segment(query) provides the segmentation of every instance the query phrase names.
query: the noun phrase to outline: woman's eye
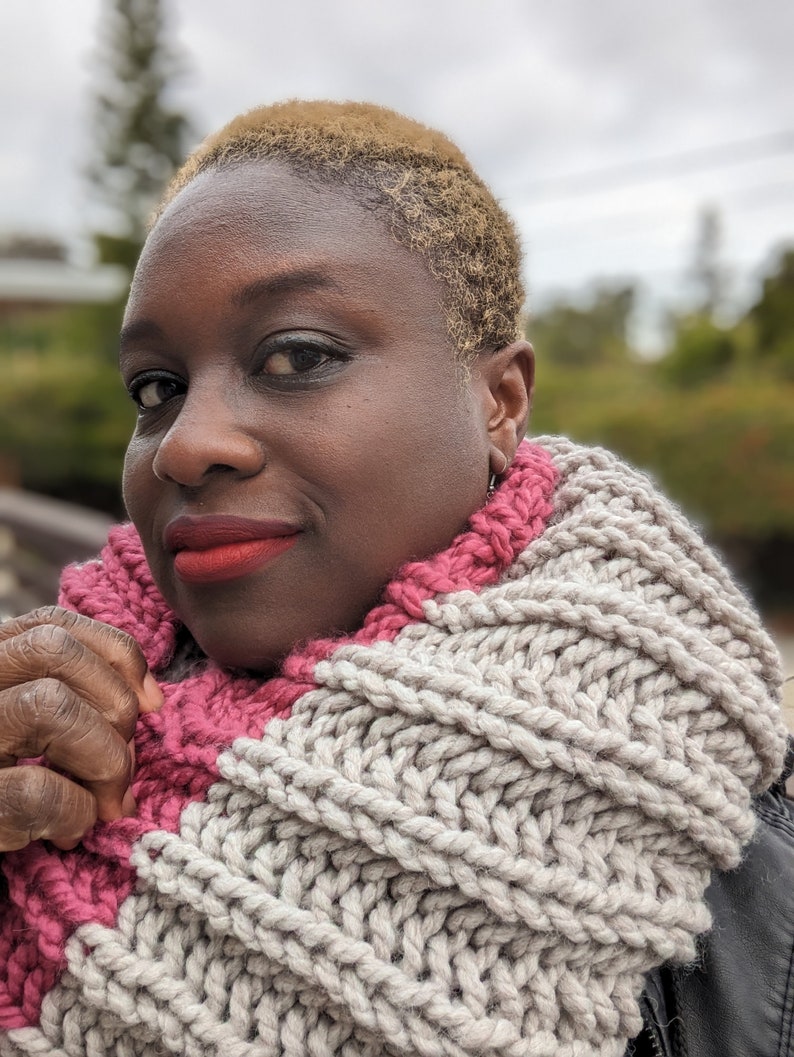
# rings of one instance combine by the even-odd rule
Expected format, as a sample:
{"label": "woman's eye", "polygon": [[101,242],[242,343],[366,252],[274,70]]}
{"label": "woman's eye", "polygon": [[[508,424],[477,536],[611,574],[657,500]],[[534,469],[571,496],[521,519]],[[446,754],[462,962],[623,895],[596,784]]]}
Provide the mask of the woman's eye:
{"label": "woman's eye", "polygon": [[141,410],[153,410],[169,400],[181,394],[184,388],[183,383],[172,377],[157,377],[148,379],[144,378],[130,386],[130,394]]}
{"label": "woman's eye", "polygon": [[332,359],[330,354],[320,349],[304,345],[295,346],[271,351],[266,357],[262,366],[262,372],[269,375],[282,376],[299,374],[313,370],[323,366]]}

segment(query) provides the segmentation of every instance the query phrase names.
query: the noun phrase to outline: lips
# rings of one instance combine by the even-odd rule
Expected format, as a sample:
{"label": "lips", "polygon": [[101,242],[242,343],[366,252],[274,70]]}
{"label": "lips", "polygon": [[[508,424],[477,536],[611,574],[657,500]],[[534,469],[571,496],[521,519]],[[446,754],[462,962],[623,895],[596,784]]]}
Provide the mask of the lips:
{"label": "lips", "polygon": [[164,534],[165,548],[174,554],[174,568],[178,577],[185,583],[215,583],[239,578],[259,570],[294,545],[301,530],[296,525],[282,521],[270,520],[264,521],[228,516],[207,516],[198,517],[182,517],[174,520],[167,527]]}

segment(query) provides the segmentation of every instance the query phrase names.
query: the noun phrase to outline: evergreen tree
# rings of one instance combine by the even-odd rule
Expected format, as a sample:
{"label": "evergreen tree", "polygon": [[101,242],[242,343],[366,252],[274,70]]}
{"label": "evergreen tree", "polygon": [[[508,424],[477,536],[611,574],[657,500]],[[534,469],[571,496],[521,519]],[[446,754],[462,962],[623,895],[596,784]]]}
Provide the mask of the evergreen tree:
{"label": "evergreen tree", "polygon": [[710,205],[702,208],[698,217],[694,254],[690,276],[696,295],[695,313],[713,319],[722,306],[725,296],[727,275],[721,262],[722,238],[722,226],[719,212]]}
{"label": "evergreen tree", "polygon": [[168,42],[162,0],[106,0],[101,20],[94,122],[95,137],[94,158],[87,173],[96,191],[103,218],[94,236],[101,261],[133,267],[145,235],[146,221],[171,174],[184,157],[190,132],[189,120],[171,104],[170,90],[182,67],[174,47]]}

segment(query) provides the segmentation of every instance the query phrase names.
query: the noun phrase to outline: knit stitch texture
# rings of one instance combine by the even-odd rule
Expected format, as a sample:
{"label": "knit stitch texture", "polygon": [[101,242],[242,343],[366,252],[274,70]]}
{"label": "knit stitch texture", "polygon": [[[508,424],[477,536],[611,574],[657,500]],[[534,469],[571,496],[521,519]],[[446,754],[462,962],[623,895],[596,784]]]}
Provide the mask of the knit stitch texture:
{"label": "knit stitch texture", "polygon": [[[261,685],[215,668],[166,688],[166,707],[139,725],[138,818],[98,826],[76,854],[38,846],[5,857],[10,896],[3,918],[3,1054],[216,1054],[220,1057],[474,1057],[618,1057],[641,1026],[638,1004],[645,972],[667,960],[687,961],[709,920],[703,895],[711,869],[735,866],[753,830],[751,795],[771,785],[782,765],[786,734],[779,713],[780,661],[749,604],[683,517],[638,474],[607,453],[549,439],[523,448],[500,490],[447,552],[404,568],[359,632],[345,641],[312,643],[289,659],[280,678]],[[118,529],[102,561],[67,574],[65,596],[76,608],[135,633],[155,670],[163,670],[173,650],[177,625],[153,587],[134,533]]]}

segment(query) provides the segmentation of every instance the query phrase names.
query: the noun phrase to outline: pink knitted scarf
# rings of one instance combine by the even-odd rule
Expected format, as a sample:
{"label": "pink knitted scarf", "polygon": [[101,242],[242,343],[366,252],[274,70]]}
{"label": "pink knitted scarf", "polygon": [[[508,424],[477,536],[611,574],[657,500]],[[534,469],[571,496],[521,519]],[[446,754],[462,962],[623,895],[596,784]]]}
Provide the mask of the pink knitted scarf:
{"label": "pink knitted scarf", "polygon": [[[40,842],[5,856],[2,864],[9,896],[0,910],[0,1030],[37,1024],[44,995],[53,987],[64,967],[64,945],[77,927],[90,922],[113,926],[120,904],[132,891],[136,877],[129,858],[133,844],[151,830],[177,831],[181,813],[188,804],[202,799],[218,777],[217,754],[239,736],[259,737],[272,717],[286,717],[299,697],[314,687],[313,668],[341,645],[393,639],[405,626],[423,620],[423,603],[437,595],[463,589],[477,590],[496,582],[527,544],[542,532],[550,513],[556,474],[549,455],[538,445],[522,444],[501,488],[446,550],[426,561],[406,564],[385,589],[382,603],[372,610],[354,635],[339,639],[314,641],[296,650],[286,660],[280,675],[264,683],[211,665],[179,683],[162,683],[166,703],[160,712],[140,716],[136,733],[137,766],[133,787],[139,809],[135,818],[97,824],[75,852],[63,852]],[[126,631],[138,641],[153,672],[163,672],[173,655],[179,623],[154,586],[135,528],[127,524],[113,529],[99,561],[65,570],[60,604]]]}

